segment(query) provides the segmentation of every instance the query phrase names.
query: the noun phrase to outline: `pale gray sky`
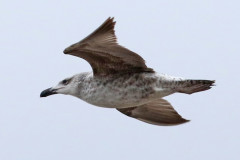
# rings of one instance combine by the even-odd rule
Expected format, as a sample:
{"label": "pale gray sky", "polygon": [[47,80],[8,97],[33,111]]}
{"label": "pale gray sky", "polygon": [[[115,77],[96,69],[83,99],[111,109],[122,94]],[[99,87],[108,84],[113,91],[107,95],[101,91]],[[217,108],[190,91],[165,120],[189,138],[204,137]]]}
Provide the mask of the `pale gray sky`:
{"label": "pale gray sky", "polygon": [[[144,160],[148,159],[155,160],[163,159],[168,160],[201,160],[205,159],[218,160],[240,160],[240,105],[239,91],[240,85],[239,67],[240,39],[240,2],[236,0],[188,0],[124,1],[112,1],[48,0],[37,1],[25,0],[0,0],[0,44],[1,60],[0,67],[1,71],[0,96],[0,160],[90,160],[97,159],[112,160],[135,159]],[[56,95],[42,99],[38,97],[42,90],[54,85],[64,78],[80,72],[91,71],[90,65],[81,59],[61,53],[67,46],[80,40],[90,33],[110,16],[114,16],[117,22],[116,31],[120,44],[138,53],[147,61],[147,65],[160,73],[189,78],[216,80],[217,86],[208,91],[191,95],[176,94],[166,97],[183,117],[190,119],[190,123],[173,127],[162,127],[151,125],[129,118],[114,110],[96,107],[70,96]]]}

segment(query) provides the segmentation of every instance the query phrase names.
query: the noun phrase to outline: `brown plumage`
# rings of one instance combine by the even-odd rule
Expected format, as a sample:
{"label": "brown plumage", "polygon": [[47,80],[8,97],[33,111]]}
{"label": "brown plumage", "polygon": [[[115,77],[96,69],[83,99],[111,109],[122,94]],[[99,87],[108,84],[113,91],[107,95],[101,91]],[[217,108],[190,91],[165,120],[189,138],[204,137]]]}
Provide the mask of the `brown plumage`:
{"label": "brown plumage", "polygon": [[85,59],[91,66],[93,70],[95,76],[107,76],[117,74],[133,73],[144,72],[154,72],[152,69],[147,67],[145,63],[144,59],[137,54],[119,45],[118,45],[116,36],[115,35],[114,27],[116,22],[113,21],[113,18],[108,18],[103,24],[92,33],[88,36],[79,42],[70,46],[64,50],[64,53],[76,56]]}
{"label": "brown plumage", "polygon": [[117,110],[126,115],[130,117],[135,118],[139,120],[143,121],[147,123],[158,125],[163,125],[167,126],[172,125],[176,125],[184,123],[190,121],[183,118],[176,112],[171,104],[167,101],[163,99],[158,99],[158,100],[139,106],[136,107],[126,108],[117,109]]}

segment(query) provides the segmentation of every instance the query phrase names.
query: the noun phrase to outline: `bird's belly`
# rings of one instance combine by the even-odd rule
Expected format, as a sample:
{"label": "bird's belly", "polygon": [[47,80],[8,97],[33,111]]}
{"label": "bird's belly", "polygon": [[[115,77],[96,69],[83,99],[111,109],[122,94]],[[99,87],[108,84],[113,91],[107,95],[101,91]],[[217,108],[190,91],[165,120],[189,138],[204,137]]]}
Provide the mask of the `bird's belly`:
{"label": "bird's belly", "polygon": [[146,98],[142,97],[141,96],[140,94],[136,94],[125,96],[124,96],[117,94],[101,94],[103,95],[94,96],[90,99],[87,99],[86,101],[91,104],[101,107],[112,108],[124,108],[137,106],[148,103],[148,102],[153,100],[155,99],[150,97]]}
{"label": "bird's belly", "polygon": [[131,87],[127,89],[128,88],[116,88],[118,87],[107,88],[107,87],[105,88],[98,89],[91,93],[91,96],[86,96],[86,97],[82,99],[89,103],[97,106],[111,108],[124,108],[137,106],[148,103],[148,102],[156,99],[160,97],[155,95],[157,94],[149,87],[148,89],[139,87]]}

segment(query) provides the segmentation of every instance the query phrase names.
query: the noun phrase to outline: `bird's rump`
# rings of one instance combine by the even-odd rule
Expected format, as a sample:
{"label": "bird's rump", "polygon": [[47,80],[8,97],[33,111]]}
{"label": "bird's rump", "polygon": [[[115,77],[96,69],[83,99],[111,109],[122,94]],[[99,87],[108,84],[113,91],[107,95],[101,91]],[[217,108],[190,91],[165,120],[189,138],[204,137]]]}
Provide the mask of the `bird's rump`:
{"label": "bird's rump", "polygon": [[152,69],[147,67],[143,58],[137,54],[133,52],[122,46],[118,45],[117,40],[114,29],[115,23],[112,18],[108,18],[103,24],[92,33],[88,36],[79,42],[70,46],[64,50],[64,53],[76,56],[84,59],[89,62],[93,70],[95,76],[103,76],[116,74],[123,73],[129,73],[150,72],[154,72]]}

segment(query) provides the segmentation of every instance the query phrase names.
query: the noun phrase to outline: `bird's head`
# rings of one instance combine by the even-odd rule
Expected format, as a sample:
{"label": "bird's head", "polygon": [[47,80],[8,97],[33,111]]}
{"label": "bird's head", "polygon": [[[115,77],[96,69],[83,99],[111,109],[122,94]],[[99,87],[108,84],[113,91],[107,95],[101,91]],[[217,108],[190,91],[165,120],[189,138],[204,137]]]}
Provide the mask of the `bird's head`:
{"label": "bird's head", "polygon": [[73,96],[77,95],[81,86],[81,82],[85,79],[85,75],[87,74],[79,74],[68,78],[66,78],[58,83],[55,87],[52,87],[45,90],[41,92],[40,97],[46,97],[54,94],[58,94],[73,95]]}

